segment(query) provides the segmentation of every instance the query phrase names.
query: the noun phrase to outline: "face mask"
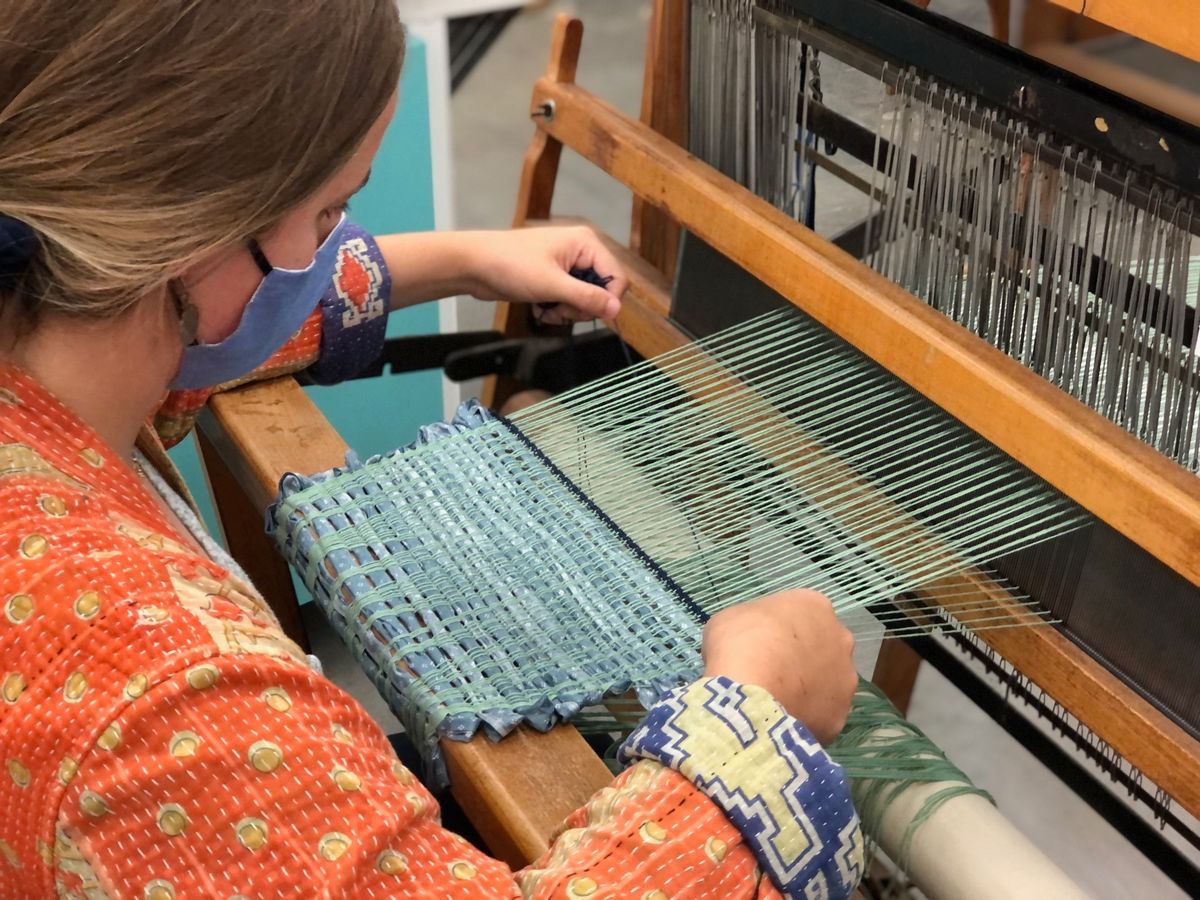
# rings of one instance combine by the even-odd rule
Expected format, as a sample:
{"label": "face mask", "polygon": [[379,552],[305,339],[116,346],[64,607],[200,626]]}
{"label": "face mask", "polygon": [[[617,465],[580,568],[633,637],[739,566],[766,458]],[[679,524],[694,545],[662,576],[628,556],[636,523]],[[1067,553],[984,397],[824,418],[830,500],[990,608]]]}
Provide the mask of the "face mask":
{"label": "face mask", "polygon": [[185,348],[179,370],[170,385],[171,390],[187,390],[214,386],[238,379],[252,372],[265,362],[297,332],[315,308],[333,278],[346,220],[343,216],[318,249],[312,262],[305,269],[290,269],[271,267],[260,259],[260,264],[270,267],[250,300],[235,331],[223,340],[213,344],[194,344]]}

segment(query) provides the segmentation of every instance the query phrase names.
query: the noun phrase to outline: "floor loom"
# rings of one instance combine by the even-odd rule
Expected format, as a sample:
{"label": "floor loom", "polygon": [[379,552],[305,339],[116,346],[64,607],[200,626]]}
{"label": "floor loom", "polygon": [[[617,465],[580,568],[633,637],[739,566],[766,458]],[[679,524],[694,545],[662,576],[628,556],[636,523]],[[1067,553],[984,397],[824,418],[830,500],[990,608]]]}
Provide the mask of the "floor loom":
{"label": "floor loom", "polygon": [[[517,218],[520,225],[548,216],[559,154],[564,144],[582,153],[655,206],[644,206],[634,233],[643,253],[670,264],[676,221],[885,366],[1195,584],[1198,504],[1194,478],[958,328],[761,201],[704,166],[652,131],[621,116],[572,84],[581,31],[579,22],[561,21],[556,29],[551,68],[535,89],[532,111],[540,127],[528,155]],[[290,379],[217,396],[201,424],[201,443],[229,541],[267,594],[289,595],[287,575],[252,522],[274,498],[277,480],[284,471],[315,472],[341,463],[346,447]],[[1049,627],[982,632],[991,663],[1021,672],[1026,692],[1040,692],[1080,724],[1162,789],[1157,799],[1171,798],[1189,813],[1197,810],[1197,746],[1192,735],[1059,632]],[[609,779],[606,768],[572,728],[560,727],[543,736],[524,729],[496,745],[479,736],[467,744],[445,743],[454,792],[496,853],[516,864],[536,857],[563,816]],[[984,803],[958,814],[952,805],[925,825],[928,841],[938,852],[914,856],[909,869],[931,895],[955,896],[989,883],[1003,887],[1000,872],[1024,871],[1038,887],[1062,897],[1069,888],[1061,875]],[[669,283],[660,270],[622,250],[635,283],[617,328],[641,355],[651,356],[690,339],[671,319]],[[973,827],[1016,855],[990,852],[992,868],[939,864]],[[662,79],[647,79],[646,118],[679,116]],[[673,21],[669,3],[657,9],[653,41],[660,49],[669,46]],[[500,324],[509,336],[529,331],[529,322],[515,310],[502,310]],[[904,803],[892,810],[894,838],[904,829]],[[965,585],[980,583],[969,571],[961,576]],[[652,57],[651,74],[669,53]]]}
{"label": "floor loom", "polygon": [[[722,277],[674,270],[705,258],[678,243],[701,242],[828,327],[1085,507],[1101,524],[1092,530],[1092,557],[1051,578],[1046,569],[1064,564],[1026,559],[1008,561],[1064,623],[1058,628],[997,630],[959,641],[964,654],[993,677],[991,685],[975,677],[939,642],[918,638],[909,642],[1010,729],[1168,874],[1190,890],[1196,885],[1196,870],[1113,794],[1125,796],[1194,848],[1200,795],[1195,646],[1200,634],[1200,595],[1196,594],[1200,500],[1194,458],[1178,465],[991,347],[843,252],[843,245],[863,256],[863,227],[835,247],[771,205],[730,183],[666,141],[629,121],[573,84],[574,25],[557,30],[551,69],[535,87],[530,111],[539,129],[527,158],[516,225],[547,217],[561,145],[574,150],[632,189],[635,200],[633,241],[649,264],[635,267],[635,290],[616,328],[646,358],[747,317],[762,306],[687,301],[684,282]],[[1166,184],[1186,205],[1200,186],[1197,129],[1131,104],[1099,87],[1056,73],[1008,48],[989,47],[965,86],[999,100],[1038,97],[1027,111],[1098,138],[1093,149],[1118,162],[1102,176],[1132,184]],[[787,19],[794,38],[881,76],[880,55],[901,48],[927,62],[942,54],[940,77],[950,77],[957,62],[940,38],[924,46],[912,37],[922,30],[949,30],[951,50],[988,43],[933,17],[916,17],[900,4],[787,2],[756,12]],[[642,120],[680,143],[687,142],[689,64],[687,4],[660,1],[652,23]],[[1112,5],[1098,17],[1200,58],[1194,18],[1177,9],[1182,31],[1167,38],[1160,29],[1171,10],[1146,23],[1138,10]],[[1115,785],[1110,791],[1020,716],[1006,715],[1012,705],[1042,715]],[[830,109],[799,105],[792,93],[794,122],[819,111],[816,139],[843,147],[863,135]],[[903,644],[895,641],[882,656],[880,674],[902,698],[916,672]],[[523,309],[502,310],[496,327],[510,334],[529,333]],[[835,172],[846,169],[824,153],[812,164]],[[502,399],[512,386],[499,378],[490,400]],[[1107,261],[1092,256],[1092,284]],[[898,36],[871,44],[884,31]]]}

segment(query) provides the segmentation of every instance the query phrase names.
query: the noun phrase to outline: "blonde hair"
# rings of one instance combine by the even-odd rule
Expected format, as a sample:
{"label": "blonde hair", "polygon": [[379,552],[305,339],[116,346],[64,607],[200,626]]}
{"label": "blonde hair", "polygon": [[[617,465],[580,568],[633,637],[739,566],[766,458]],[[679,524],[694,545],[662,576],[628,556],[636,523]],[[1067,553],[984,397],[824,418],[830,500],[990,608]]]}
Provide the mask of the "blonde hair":
{"label": "blonde hair", "polygon": [[0,312],[15,303],[25,320],[52,313],[98,318],[118,315],[212,250],[266,229],[314,192],[349,159],[397,87],[406,42],[393,0],[8,0],[0,23],[0,212],[30,225],[38,237],[38,250],[9,295],[0,297]]}

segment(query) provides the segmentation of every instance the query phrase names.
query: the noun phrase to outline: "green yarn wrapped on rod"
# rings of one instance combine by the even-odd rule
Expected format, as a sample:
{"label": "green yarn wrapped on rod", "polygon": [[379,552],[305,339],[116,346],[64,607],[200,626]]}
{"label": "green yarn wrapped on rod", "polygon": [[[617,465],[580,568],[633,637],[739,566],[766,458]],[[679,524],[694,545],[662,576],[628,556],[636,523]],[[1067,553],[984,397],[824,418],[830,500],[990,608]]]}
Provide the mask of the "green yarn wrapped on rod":
{"label": "green yarn wrapped on rod", "polygon": [[973,784],[920,729],[907,720],[874,684],[861,679],[846,726],[835,742],[828,748],[831,755],[844,769],[851,780],[852,795],[864,827],[869,835],[877,836],[886,810],[904,791],[916,785],[945,783],[946,787],[928,796],[906,828],[896,863],[904,868],[913,838],[922,826],[948,801],[957,797],[974,794],[994,802],[987,792]]}

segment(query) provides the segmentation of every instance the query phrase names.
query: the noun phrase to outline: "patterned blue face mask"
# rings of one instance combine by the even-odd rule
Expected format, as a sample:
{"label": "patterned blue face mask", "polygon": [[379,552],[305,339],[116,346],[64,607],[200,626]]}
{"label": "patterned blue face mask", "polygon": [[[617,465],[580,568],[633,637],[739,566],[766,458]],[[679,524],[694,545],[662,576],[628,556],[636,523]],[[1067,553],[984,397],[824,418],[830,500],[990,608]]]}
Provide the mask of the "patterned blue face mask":
{"label": "patterned blue face mask", "polygon": [[312,262],[304,269],[277,268],[270,265],[255,244],[250,247],[265,276],[245,308],[240,322],[234,332],[221,341],[211,344],[196,343],[185,347],[179,370],[170,385],[171,390],[187,390],[214,386],[238,379],[256,370],[295,334],[315,308],[333,276],[346,220],[344,215],[318,249]]}

